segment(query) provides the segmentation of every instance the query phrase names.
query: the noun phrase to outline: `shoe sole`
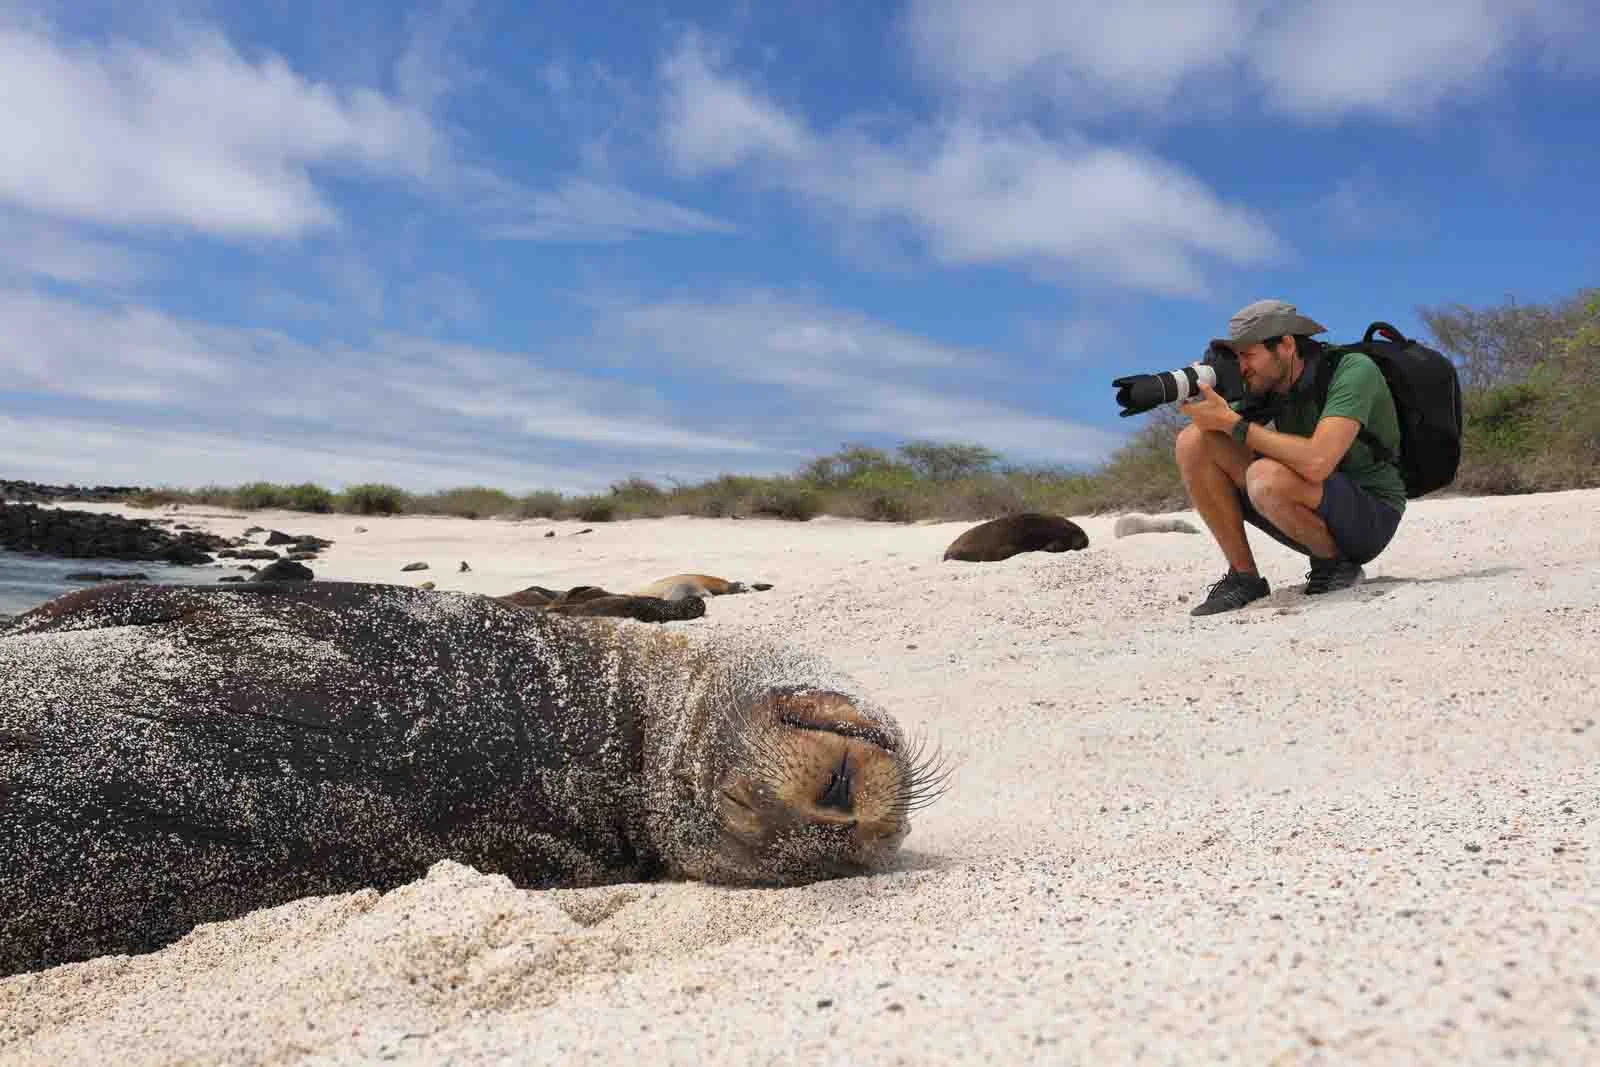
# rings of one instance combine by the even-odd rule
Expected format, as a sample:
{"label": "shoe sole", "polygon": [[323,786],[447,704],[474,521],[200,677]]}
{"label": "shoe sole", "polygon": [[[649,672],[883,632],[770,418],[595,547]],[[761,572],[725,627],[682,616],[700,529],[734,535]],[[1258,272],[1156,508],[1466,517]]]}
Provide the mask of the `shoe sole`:
{"label": "shoe sole", "polygon": [[1324,595],[1352,588],[1362,583],[1365,579],[1364,571],[1359,570],[1349,582],[1319,590],[1313,590],[1308,586],[1304,591],[1305,595]]}

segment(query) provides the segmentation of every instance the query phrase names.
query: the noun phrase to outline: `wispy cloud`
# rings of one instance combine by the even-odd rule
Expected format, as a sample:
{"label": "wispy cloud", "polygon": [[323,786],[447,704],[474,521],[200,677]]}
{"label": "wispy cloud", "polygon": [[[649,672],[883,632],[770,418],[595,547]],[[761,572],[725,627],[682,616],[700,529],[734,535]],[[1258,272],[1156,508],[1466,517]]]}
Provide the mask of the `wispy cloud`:
{"label": "wispy cloud", "polygon": [[664,149],[680,171],[694,175],[734,168],[829,213],[841,213],[848,225],[878,224],[907,230],[946,264],[1020,266],[1046,277],[1076,276],[1166,293],[1191,294],[1204,290],[1204,263],[1263,264],[1282,252],[1280,242],[1261,218],[1244,206],[1227,203],[1180,167],[1136,149],[1098,145],[1076,135],[1049,139],[1027,124],[962,117],[915,127],[897,140],[874,135],[871,129],[847,124],[830,133],[817,132],[735,75],[718,69],[716,57],[694,36],[688,36],[665,62]]}
{"label": "wispy cloud", "polygon": [[639,364],[657,364],[678,375],[703,375],[724,393],[741,383],[765,388],[744,401],[774,445],[801,443],[813,453],[835,447],[843,437],[871,432],[892,439],[928,439],[982,444],[1013,457],[1059,463],[1095,462],[1122,442],[1119,436],[1028,408],[1027,402],[1037,391],[1038,371],[1012,365],[995,353],[936,343],[853,313],[766,293],[753,293],[716,303],[672,301],[641,304],[603,315],[599,341],[608,351],[629,352]]}
{"label": "wispy cloud", "polygon": [[508,240],[613,242],[650,234],[681,235],[736,232],[737,226],[704,212],[627,189],[621,185],[572,176],[554,188],[540,192],[498,183],[500,194],[484,204],[491,214],[484,227],[487,237]]}
{"label": "wispy cloud", "polygon": [[1357,241],[1385,239],[1411,239],[1421,236],[1431,228],[1429,220],[1416,208],[1404,202],[1383,186],[1377,168],[1369,164],[1339,180],[1331,191],[1314,205],[1330,233],[1337,240]]}
{"label": "wispy cloud", "polygon": [[607,473],[579,462],[543,463],[524,457],[505,457],[464,447],[446,451],[349,437],[339,432],[201,431],[167,425],[154,426],[134,419],[79,418],[0,414],[0,438],[30,443],[15,469],[20,476],[47,482],[89,484],[125,484],[192,488],[208,484],[234,485],[257,479],[289,484],[312,480],[331,488],[376,481],[418,490],[485,484],[514,492],[557,487],[572,492],[600,491],[609,484]]}
{"label": "wispy cloud", "polygon": [[342,90],[306,79],[277,56],[247,59],[217,32],[188,25],[159,44],[63,40],[37,24],[0,19],[0,68],[6,72],[6,106],[0,109],[0,141],[6,160],[0,171],[0,200],[39,214],[114,225],[171,227],[230,237],[291,237],[336,224],[339,214],[313,178],[318,168],[349,169],[372,176],[414,178],[427,174],[439,143],[435,128],[425,113],[371,89]]}
{"label": "wispy cloud", "polygon": [[[285,442],[304,460],[296,478],[337,479],[358,468],[348,457],[365,456],[406,463],[419,475],[445,469],[514,475],[507,487],[592,488],[601,471],[683,472],[740,458],[740,466],[790,465],[789,458],[719,419],[720,429],[708,429],[700,411],[675,409],[653,388],[547,367],[525,354],[386,333],[363,345],[302,342],[280,331],[214,326],[135,306],[101,307],[15,290],[0,293],[0,374],[18,399],[13,419],[32,418],[36,408],[92,410],[95,425],[130,440],[156,425],[262,445],[268,455],[283,457]],[[190,481],[216,466],[216,457],[134,449],[117,461],[145,482]],[[231,482],[286,475],[282,467],[247,458],[224,477]],[[89,434],[72,450],[82,479],[105,459]],[[556,482],[539,481],[550,471],[563,472]],[[327,455],[303,444],[323,441]],[[250,456],[234,447],[226,455]]]}
{"label": "wispy cloud", "polygon": [[1532,54],[1551,74],[1574,75],[1594,72],[1592,35],[1600,18],[1586,0],[1444,0],[1428,5],[1365,0],[1334,4],[1305,0],[1210,0],[1192,3],[1120,5],[1083,0],[1017,0],[1001,7],[950,0],[913,0],[902,22],[908,41],[925,70],[945,84],[978,97],[1014,95],[1048,102],[1071,113],[1099,115],[1114,107],[1166,113],[1254,88],[1270,111],[1314,120],[1358,113],[1393,119],[1416,119],[1487,92],[1514,59]]}
{"label": "wispy cloud", "polygon": [[160,264],[155,256],[130,249],[124,244],[88,235],[72,227],[0,209],[0,283],[42,278],[61,283],[118,288],[128,286],[160,273]]}

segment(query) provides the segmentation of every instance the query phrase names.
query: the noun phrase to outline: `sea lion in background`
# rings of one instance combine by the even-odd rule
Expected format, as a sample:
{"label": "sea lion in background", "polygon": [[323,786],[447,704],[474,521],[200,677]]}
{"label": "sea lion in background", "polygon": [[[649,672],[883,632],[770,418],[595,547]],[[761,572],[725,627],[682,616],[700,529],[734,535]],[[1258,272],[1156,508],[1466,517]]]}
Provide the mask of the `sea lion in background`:
{"label": "sea lion in background", "polygon": [[578,586],[561,592],[534,585],[523,590],[497,597],[499,601],[523,608],[553,614],[577,616],[629,618],[648,623],[683,621],[703,617],[706,612],[703,598],[691,597],[678,601],[668,601],[660,598],[611,593],[597,586]]}
{"label": "sea lion in background", "polygon": [[1088,548],[1087,534],[1078,525],[1059,515],[1029,512],[1009,515],[985,522],[966,531],[946,548],[943,559],[976,562],[1000,561],[1019,553],[1034,551],[1058,552]]}
{"label": "sea lion in background", "polygon": [[641,589],[635,591],[634,595],[662,598],[668,600],[678,600],[688,597],[703,597],[738,594],[751,590],[766,591],[772,588],[771,583],[753,583],[748,586],[741,582],[706,574],[686,573],[672,575],[653,582]]}
{"label": "sea lion in background", "polygon": [[202,924],[312,895],[397,887],[448,858],[528,887],[582,886],[666,877],[742,885],[784,885],[884,869],[909,831],[909,813],[938,796],[944,771],[907,741],[893,718],[819,659],[709,633],[696,642],[679,632],[606,620],[568,620],[520,610],[489,597],[372,584],[313,582],[219,586],[109,585],[68,594],[17,618],[0,638],[0,975],[110,954],[154,951]]}
{"label": "sea lion in background", "polygon": [[1179,533],[1196,534],[1200,532],[1192,525],[1181,518],[1155,518],[1137,513],[1121,515],[1116,521],[1114,527],[1114,536],[1118,538],[1146,533]]}

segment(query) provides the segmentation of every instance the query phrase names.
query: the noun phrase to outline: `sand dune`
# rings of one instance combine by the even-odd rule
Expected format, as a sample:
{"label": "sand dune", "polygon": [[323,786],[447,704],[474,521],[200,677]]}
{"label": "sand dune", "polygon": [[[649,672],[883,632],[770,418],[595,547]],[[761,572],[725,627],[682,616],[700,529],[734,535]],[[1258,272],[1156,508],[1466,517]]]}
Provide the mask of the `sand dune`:
{"label": "sand dune", "polygon": [[1417,502],[1363,586],[1326,597],[1303,597],[1305,561],[1259,535],[1252,539],[1274,595],[1243,612],[1195,620],[1186,612],[1223,569],[1210,538],[1169,534],[1114,539],[1112,516],[1082,519],[1089,550],[980,564],[939,562],[944,547],[971,524],[673,519],[587,524],[235,513],[186,507],[184,520],[227,535],[255,525],[333,539],[315,575],[500,594],[534,584],[632,589],[679,571],[774,583],[773,591],[717,598],[683,629],[730,627],[825,653],[958,762],[950,793],[916,820],[900,871],[779,891],[654,884],[531,893],[449,862],[401,890],[306,900],[205,927],[158,954],[102,959],[0,981],[0,1061],[16,1064],[226,1062],[815,1062],[1335,1063],[1600,1062],[1600,491]]}

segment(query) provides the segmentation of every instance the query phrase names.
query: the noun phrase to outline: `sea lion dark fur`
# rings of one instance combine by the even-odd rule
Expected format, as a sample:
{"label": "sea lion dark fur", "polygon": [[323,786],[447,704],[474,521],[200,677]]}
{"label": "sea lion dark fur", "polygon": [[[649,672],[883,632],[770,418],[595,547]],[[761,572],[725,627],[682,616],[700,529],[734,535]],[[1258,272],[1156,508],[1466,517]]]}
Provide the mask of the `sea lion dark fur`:
{"label": "sea lion dark fur", "polygon": [[528,887],[582,886],[661,877],[773,886],[883,869],[909,830],[908,813],[938,794],[940,771],[907,742],[893,719],[815,658],[623,621],[550,617],[479,596],[371,584],[311,582],[212,586],[108,585],[68,594],[16,619],[0,638],[0,975],[108,954],[153,951],[201,924],[311,895],[400,886],[446,857]]}
{"label": "sea lion dark fur", "polygon": [[695,596],[672,601],[658,597],[627,594],[615,594],[597,586],[578,586],[561,592],[538,586],[531,586],[522,590],[497,597],[500,601],[520,607],[557,615],[626,618],[651,623],[682,621],[703,617],[706,612],[704,600]]}
{"label": "sea lion dark fur", "polygon": [[1088,536],[1079,526],[1063,516],[1030,512],[1004,516],[981,524],[966,531],[947,548],[942,559],[975,562],[986,562],[1004,560],[1018,553],[1034,551],[1058,552],[1088,548]]}

